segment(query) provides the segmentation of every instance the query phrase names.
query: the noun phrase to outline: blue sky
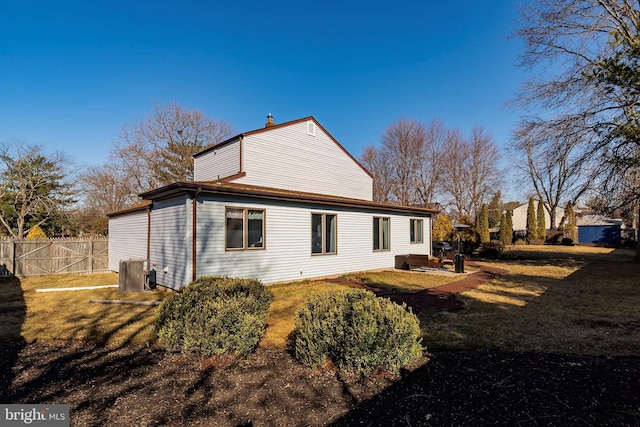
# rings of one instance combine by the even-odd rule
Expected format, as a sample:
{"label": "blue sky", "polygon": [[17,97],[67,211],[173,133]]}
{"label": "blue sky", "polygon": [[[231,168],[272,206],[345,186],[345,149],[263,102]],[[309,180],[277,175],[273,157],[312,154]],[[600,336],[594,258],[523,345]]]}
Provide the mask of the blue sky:
{"label": "blue sky", "polygon": [[356,158],[365,146],[377,143],[388,124],[405,117],[427,123],[436,118],[468,135],[474,126],[483,126],[500,146],[506,144],[518,117],[502,107],[527,76],[515,65],[522,46],[518,40],[509,40],[519,16],[517,2],[509,0],[480,2],[476,0],[368,2],[338,1],[254,1],[224,2],[187,0],[177,1],[5,1],[0,8],[0,142],[16,138],[68,153],[80,166],[104,164],[121,127],[149,114],[153,102],[175,102],[231,123],[238,133],[263,127],[269,112],[277,123],[312,115]]}

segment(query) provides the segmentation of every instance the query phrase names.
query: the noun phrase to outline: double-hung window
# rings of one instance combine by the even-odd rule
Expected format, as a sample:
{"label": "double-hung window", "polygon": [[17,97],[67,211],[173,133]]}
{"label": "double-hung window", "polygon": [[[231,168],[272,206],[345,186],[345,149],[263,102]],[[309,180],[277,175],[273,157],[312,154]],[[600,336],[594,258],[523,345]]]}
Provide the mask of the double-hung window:
{"label": "double-hung window", "polygon": [[390,250],[390,217],[373,217],[373,251],[383,251]]}
{"label": "double-hung window", "polygon": [[236,208],[228,208],[225,209],[225,246],[227,250],[256,249],[263,249],[265,246],[265,211],[260,209]]}
{"label": "double-hung window", "polygon": [[424,239],[423,223],[423,219],[410,219],[410,243],[423,243]]}
{"label": "double-hung window", "polygon": [[333,214],[312,214],[311,223],[312,254],[337,254],[337,215]]}

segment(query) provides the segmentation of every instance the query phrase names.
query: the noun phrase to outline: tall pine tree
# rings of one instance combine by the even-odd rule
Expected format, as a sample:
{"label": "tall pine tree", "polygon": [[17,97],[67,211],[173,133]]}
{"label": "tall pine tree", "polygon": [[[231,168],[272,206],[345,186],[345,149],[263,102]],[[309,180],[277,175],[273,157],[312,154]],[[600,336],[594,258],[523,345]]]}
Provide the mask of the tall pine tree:
{"label": "tall pine tree", "polygon": [[538,201],[537,212],[537,230],[538,238],[546,240],[546,228],[545,213],[544,204],[542,201]]}
{"label": "tall pine tree", "polygon": [[508,245],[511,244],[512,236],[512,234],[509,229],[508,222],[507,218],[508,212],[506,213],[501,215],[500,228],[500,239],[504,245]]}
{"label": "tall pine tree", "polygon": [[503,209],[503,205],[501,197],[501,192],[498,190],[493,196],[488,206],[488,224],[489,228],[493,228],[498,227],[501,221],[502,213]]}
{"label": "tall pine tree", "polygon": [[526,225],[526,235],[529,242],[538,238],[538,233],[536,217],[536,212],[533,198],[529,199],[527,214]]}
{"label": "tall pine tree", "polygon": [[573,206],[571,203],[568,203],[566,207],[565,213],[566,219],[566,228],[565,237],[566,237],[572,240],[572,243],[578,243],[577,226],[577,221]]}
{"label": "tall pine tree", "polygon": [[488,210],[486,204],[482,204],[480,212],[477,221],[476,226],[478,234],[480,239],[480,243],[486,243],[490,241],[490,237],[488,219]]}
{"label": "tall pine tree", "polygon": [[507,210],[505,217],[506,217],[507,231],[509,236],[509,243],[513,243],[513,213],[510,209],[508,212]]}

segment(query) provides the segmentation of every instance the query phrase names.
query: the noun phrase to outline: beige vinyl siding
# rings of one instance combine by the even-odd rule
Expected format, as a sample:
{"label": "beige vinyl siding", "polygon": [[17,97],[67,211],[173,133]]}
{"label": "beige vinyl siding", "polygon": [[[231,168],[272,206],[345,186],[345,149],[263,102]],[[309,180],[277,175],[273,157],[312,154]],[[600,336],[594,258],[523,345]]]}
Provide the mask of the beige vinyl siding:
{"label": "beige vinyl siding", "polygon": [[[514,209],[512,213],[513,230],[518,232],[518,230],[522,231],[526,230],[526,223],[528,207],[528,202]],[[555,223],[557,227],[559,225],[561,220],[564,215],[564,209],[560,207],[555,209]],[[546,208],[544,211],[546,228],[549,229],[551,222],[551,218]],[[534,207],[537,214],[537,209],[538,201],[534,201]],[[547,207],[550,205],[546,204],[544,205]]]}
{"label": "beige vinyl siding", "polygon": [[200,156],[194,158],[194,181],[213,181],[219,178],[223,178],[237,174],[241,171],[240,140],[236,140],[215,150],[210,151]]}
{"label": "beige vinyl siding", "polygon": [[119,264],[121,260],[138,259],[146,259],[147,255],[147,232],[148,218],[146,210],[142,210],[111,217],[108,224],[109,230],[109,241],[108,245],[109,257],[108,267],[110,271],[119,272]]}
{"label": "beige vinyl siding", "polygon": [[307,122],[300,122],[287,126],[246,136],[243,141],[244,151],[244,171],[247,175],[234,181],[245,184],[353,198],[368,200],[372,200],[372,178],[317,125],[314,136],[307,134]]}
{"label": "beige vinyl siding", "polygon": [[192,203],[190,198],[183,196],[177,198],[156,202],[151,213],[150,261],[151,267],[156,269],[156,280],[158,284],[169,288],[178,289],[191,281],[191,248],[192,242],[191,215]]}

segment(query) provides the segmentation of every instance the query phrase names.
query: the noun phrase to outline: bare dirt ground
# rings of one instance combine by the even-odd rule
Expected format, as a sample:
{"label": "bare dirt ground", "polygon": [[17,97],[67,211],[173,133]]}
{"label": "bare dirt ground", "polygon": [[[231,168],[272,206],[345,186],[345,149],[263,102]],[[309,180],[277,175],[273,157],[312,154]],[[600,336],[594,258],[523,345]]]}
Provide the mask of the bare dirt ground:
{"label": "bare dirt ground", "polygon": [[[0,403],[65,403],[71,405],[71,424],[75,426],[150,426],[154,425],[253,426],[456,426],[498,425],[519,426],[640,426],[640,357],[592,357],[530,352],[472,351],[435,351],[397,377],[375,375],[368,379],[342,376],[329,366],[315,373],[299,365],[285,349],[261,348],[244,360],[215,360],[170,353],[154,347],[128,347],[117,349],[87,344],[16,342],[0,344]],[[389,295],[392,299],[409,304],[417,311],[456,309],[455,293],[491,279],[494,272],[468,275],[465,280],[426,292]]]}
{"label": "bare dirt ground", "polygon": [[0,358],[3,362],[0,403],[66,403],[71,405],[71,421],[74,426],[149,426],[153,425],[256,426],[403,426],[484,425],[537,426],[541,425],[622,426],[640,426],[640,358],[597,358],[531,353],[511,353],[480,351],[437,352],[397,378],[374,376],[369,379],[342,377],[330,368],[314,373],[295,362],[285,350],[261,348],[245,360],[229,363],[206,361],[190,356],[173,355],[155,348],[129,347],[117,350],[87,345],[16,343],[0,345]]}

